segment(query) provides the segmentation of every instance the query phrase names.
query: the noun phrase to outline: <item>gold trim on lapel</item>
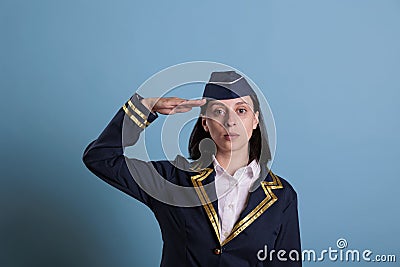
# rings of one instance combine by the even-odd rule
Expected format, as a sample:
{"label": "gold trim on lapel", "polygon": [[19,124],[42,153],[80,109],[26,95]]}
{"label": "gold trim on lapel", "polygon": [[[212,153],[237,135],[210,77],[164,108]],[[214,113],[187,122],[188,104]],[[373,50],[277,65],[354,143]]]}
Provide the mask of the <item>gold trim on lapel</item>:
{"label": "gold trim on lapel", "polygon": [[262,187],[266,196],[254,209],[241,220],[235,224],[230,234],[224,241],[221,245],[226,244],[239,234],[245,229],[266,211],[272,204],[276,202],[278,198],[272,191],[272,189],[279,189],[283,188],[282,184],[280,180],[276,175],[269,171],[273,180],[270,182],[262,181],[261,184]]}
{"label": "gold trim on lapel", "polygon": [[213,169],[209,168],[204,168],[199,175],[195,175],[191,177],[192,182],[203,206],[207,214],[216,234],[219,242],[220,242],[220,238],[219,229],[220,228],[218,216],[202,184],[202,181],[207,177],[213,172]]}
{"label": "gold trim on lapel", "polygon": [[196,191],[203,206],[213,227],[216,234],[219,242],[221,246],[226,244],[238,235],[259,217],[274,203],[278,200],[277,196],[272,192],[272,189],[282,189],[283,187],[281,182],[279,178],[274,174],[270,170],[269,172],[272,178],[271,182],[262,181],[261,184],[262,187],[266,196],[254,209],[241,220],[235,224],[229,236],[221,243],[220,234],[219,235],[220,224],[217,213],[214,208],[201,182],[206,178],[212,173],[213,169],[209,168],[205,168],[204,170],[200,171],[200,174],[192,176],[191,179]]}

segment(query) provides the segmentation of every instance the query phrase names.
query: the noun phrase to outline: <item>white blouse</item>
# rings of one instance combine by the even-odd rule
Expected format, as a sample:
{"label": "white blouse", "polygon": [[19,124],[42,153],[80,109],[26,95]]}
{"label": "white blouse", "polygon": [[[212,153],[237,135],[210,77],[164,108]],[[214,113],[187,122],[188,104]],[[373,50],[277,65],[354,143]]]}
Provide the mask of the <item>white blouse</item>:
{"label": "white blouse", "polygon": [[215,180],[216,192],[218,199],[218,211],[221,223],[220,232],[221,242],[223,242],[229,235],[232,229],[239,217],[247,202],[250,188],[252,184],[258,177],[260,173],[260,166],[255,159],[246,166],[240,168],[235,172],[233,176],[227,173],[225,169],[220,165],[214,155],[213,157],[214,168],[216,172]]}

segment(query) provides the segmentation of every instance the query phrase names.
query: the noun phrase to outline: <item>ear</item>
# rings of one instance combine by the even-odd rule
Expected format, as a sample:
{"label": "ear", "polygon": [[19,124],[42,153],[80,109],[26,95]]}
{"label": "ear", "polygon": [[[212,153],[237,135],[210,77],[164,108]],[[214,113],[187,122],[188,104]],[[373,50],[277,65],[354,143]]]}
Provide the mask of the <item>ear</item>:
{"label": "ear", "polygon": [[253,122],[253,130],[256,129],[259,122],[259,111],[258,111],[254,113]]}
{"label": "ear", "polygon": [[208,132],[209,131],[208,127],[206,123],[206,119],[205,116],[201,115],[202,125],[205,131]]}

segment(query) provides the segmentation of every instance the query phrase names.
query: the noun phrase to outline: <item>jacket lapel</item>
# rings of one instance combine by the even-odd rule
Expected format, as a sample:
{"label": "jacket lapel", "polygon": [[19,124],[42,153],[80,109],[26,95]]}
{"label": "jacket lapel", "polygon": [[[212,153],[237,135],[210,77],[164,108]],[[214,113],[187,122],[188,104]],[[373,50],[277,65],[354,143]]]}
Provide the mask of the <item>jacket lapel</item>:
{"label": "jacket lapel", "polygon": [[230,234],[224,241],[222,244],[223,245],[229,242],[254,222],[258,218],[273,204],[278,200],[277,196],[271,191],[274,189],[279,189],[283,188],[282,184],[278,177],[269,170],[267,177],[263,182],[258,180],[255,182],[259,185],[257,189],[249,194],[247,205],[242,212],[238,220],[234,226]]}
{"label": "jacket lapel", "polygon": [[[191,176],[191,180],[204,209],[217,237],[219,243],[220,241],[220,233],[219,235],[220,224],[218,214],[218,200],[216,196],[216,192],[215,188],[214,183],[210,183],[215,179],[215,173],[213,168],[206,168],[202,170],[198,175]],[[212,198],[214,201],[210,202]]]}
{"label": "jacket lapel", "polygon": [[[223,246],[234,238],[249,226],[267,210],[278,199],[272,191],[274,189],[279,189],[283,188],[282,184],[278,177],[270,171],[266,172],[262,171],[260,178],[255,181],[253,187],[257,187],[257,189],[249,194],[247,205],[242,212],[238,220],[234,226],[229,236],[221,243],[220,234],[219,235],[220,223],[218,213],[218,200],[216,196],[215,185],[212,183],[215,179],[215,170],[209,167],[199,171],[199,174],[191,176],[191,180],[199,198],[221,246]],[[267,177],[264,179],[259,179],[263,177]],[[214,200],[212,203],[210,199]]]}

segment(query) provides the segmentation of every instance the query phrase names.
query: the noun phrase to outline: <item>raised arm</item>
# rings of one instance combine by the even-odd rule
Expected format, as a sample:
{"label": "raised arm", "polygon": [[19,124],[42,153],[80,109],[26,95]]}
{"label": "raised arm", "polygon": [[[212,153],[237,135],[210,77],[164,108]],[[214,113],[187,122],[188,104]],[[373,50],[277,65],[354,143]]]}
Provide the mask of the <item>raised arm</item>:
{"label": "raised arm", "polygon": [[[96,140],[92,141],[85,149],[83,155],[83,162],[90,171],[109,184],[124,192],[151,207],[151,202],[152,198],[140,187],[133,177],[147,179],[151,183],[153,178],[159,174],[160,170],[156,171],[154,162],[147,162],[136,159],[127,159],[124,155],[124,147],[134,145],[137,141],[141,132],[153,122],[158,117],[157,112],[163,114],[173,114],[179,112],[185,112],[191,109],[191,107],[201,105],[203,101],[195,101],[178,98],[141,98],[138,94],[134,94],[118,111]],[[154,183],[149,186],[160,186]]]}

